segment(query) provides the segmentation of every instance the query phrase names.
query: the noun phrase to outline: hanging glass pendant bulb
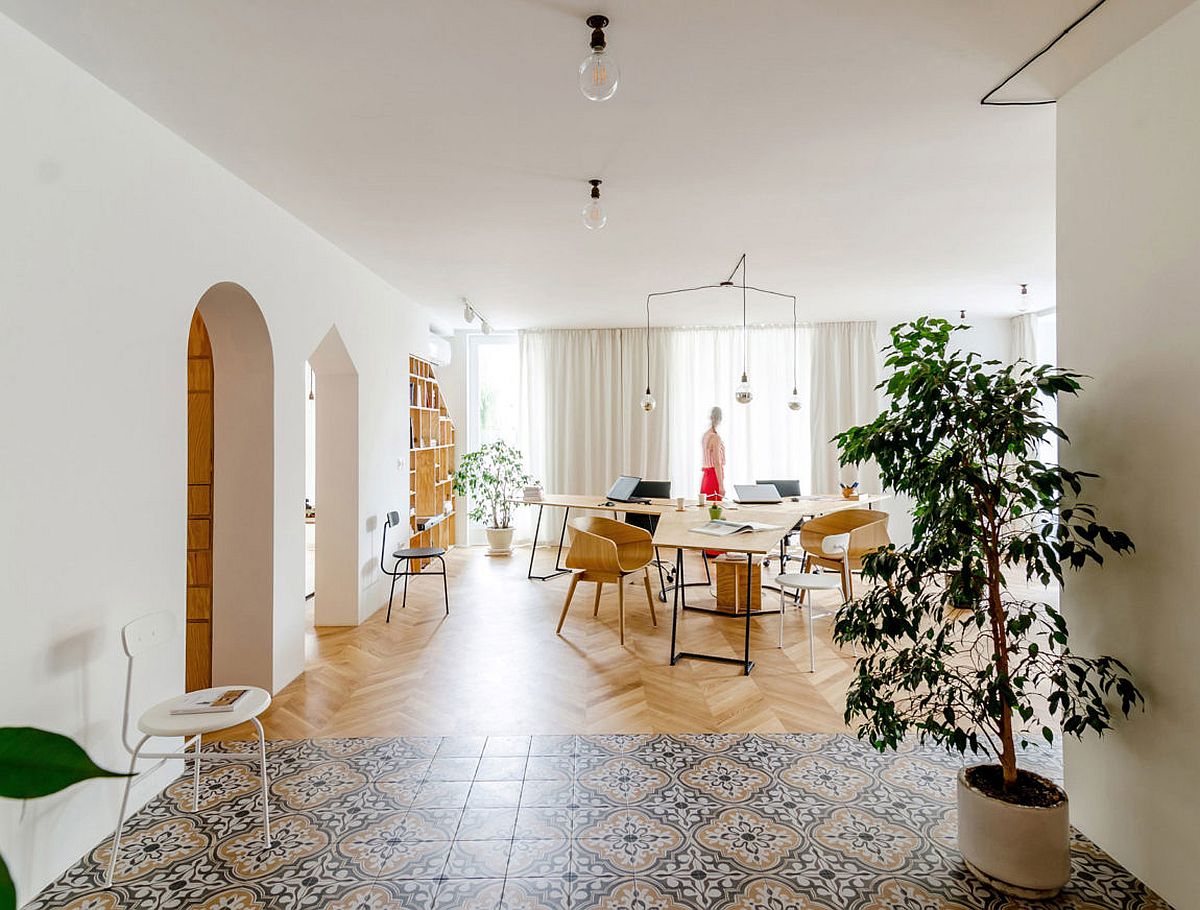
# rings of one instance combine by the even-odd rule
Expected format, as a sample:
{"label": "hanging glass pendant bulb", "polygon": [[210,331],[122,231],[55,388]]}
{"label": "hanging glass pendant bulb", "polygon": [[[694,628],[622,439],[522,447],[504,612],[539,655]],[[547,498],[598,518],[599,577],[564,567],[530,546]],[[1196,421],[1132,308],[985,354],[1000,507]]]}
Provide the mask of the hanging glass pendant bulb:
{"label": "hanging glass pendant bulb", "polygon": [[616,62],[607,54],[605,37],[603,30],[609,23],[608,18],[602,15],[591,15],[586,21],[588,26],[593,29],[590,43],[591,52],[579,66],[579,86],[583,95],[591,101],[606,101],[614,95],[618,86],[619,74]]}
{"label": "hanging glass pendant bulb", "polygon": [[798,411],[801,409],[802,405],[797,389],[794,387],[787,400],[787,405],[790,410],[794,411]]}
{"label": "hanging glass pendant bulb", "polygon": [[641,399],[641,408],[647,413],[652,412],[656,406],[656,400],[648,386],[645,392]]}
{"label": "hanging glass pendant bulb", "polygon": [[598,179],[592,179],[588,181],[592,185],[590,201],[584,206],[581,214],[584,225],[590,230],[600,230],[606,225],[607,219],[606,213],[600,201],[600,186],[602,181]]}
{"label": "hanging glass pendant bulb", "polygon": [[741,379],[735,390],[735,400],[740,404],[747,404],[751,402],[753,398],[753,391],[748,379],[747,374],[743,372]]}

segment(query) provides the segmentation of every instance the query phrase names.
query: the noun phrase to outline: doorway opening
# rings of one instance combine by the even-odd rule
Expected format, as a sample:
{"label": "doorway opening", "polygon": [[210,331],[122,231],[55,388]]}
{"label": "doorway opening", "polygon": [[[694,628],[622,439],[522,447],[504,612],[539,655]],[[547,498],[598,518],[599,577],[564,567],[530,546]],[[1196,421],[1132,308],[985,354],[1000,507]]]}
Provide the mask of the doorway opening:
{"label": "doorway opening", "polygon": [[312,382],[305,394],[313,396],[306,403],[311,409],[312,444],[305,475],[312,477],[312,525],[306,525],[306,535],[311,526],[313,546],[313,621],[316,626],[357,626],[360,620],[359,498],[358,463],[358,373],[336,326],[330,329],[308,359]]}
{"label": "doorway opening", "polygon": [[201,298],[192,316],[187,349],[188,393],[187,566],[185,680],[188,689],[245,682],[273,691],[274,643],[274,370],[271,343],[264,317],[253,297],[236,283],[224,282],[214,285]]}

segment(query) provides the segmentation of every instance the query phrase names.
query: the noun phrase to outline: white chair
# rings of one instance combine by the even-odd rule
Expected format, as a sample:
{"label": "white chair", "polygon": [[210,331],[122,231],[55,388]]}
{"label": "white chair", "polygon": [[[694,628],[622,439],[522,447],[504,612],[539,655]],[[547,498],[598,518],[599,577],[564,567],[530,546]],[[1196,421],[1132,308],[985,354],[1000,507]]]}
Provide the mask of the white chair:
{"label": "white chair", "polygon": [[[150,771],[157,769],[165,760],[193,760],[193,809],[199,810],[200,762],[202,758],[218,761],[245,761],[245,753],[201,752],[202,736],[249,721],[253,722],[258,731],[260,772],[262,780],[262,813],[265,842],[270,847],[270,830],[265,742],[264,732],[258,717],[271,703],[271,695],[261,688],[246,686],[227,686],[206,690],[215,694],[230,688],[244,688],[248,690],[235,705],[232,711],[202,714],[171,714],[172,710],[186,698],[196,696],[194,692],[168,699],[155,705],[140,715],[136,725],[142,736],[135,746],[129,746],[130,706],[135,658],[170,642],[175,636],[175,620],[169,612],[161,611],[140,618],[126,625],[122,631],[123,647],[128,659],[122,731],[122,741],[132,756],[118,818],[106,881],[111,887],[118,858],[122,830],[138,759],[158,759]],[[183,736],[186,740],[181,749],[171,752],[147,752],[142,750],[150,738],[172,738]]]}
{"label": "white chair", "polygon": [[[835,573],[786,573],[778,575],[774,580],[780,591],[779,628],[779,641],[782,649],[784,642],[785,595],[789,590],[798,598],[804,592],[813,592],[821,590],[849,590],[848,581],[844,576],[848,574],[850,561],[846,558],[850,542],[850,533],[825,536],[821,542],[821,549],[827,556],[840,560],[842,571]],[[803,605],[806,609],[810,658],[810,672],[815,670],[814,621],[816,617],[811,595]],[[819,616],[830,615],[828,611]]]}

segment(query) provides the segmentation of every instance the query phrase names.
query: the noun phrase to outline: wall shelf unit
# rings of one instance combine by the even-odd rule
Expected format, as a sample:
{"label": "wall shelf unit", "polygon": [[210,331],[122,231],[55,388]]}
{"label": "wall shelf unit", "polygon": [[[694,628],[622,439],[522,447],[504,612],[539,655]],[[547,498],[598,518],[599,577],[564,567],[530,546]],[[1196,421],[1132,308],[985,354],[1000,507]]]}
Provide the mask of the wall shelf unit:
{"label": "wall shelf unit", "polygon": [[[452,548],[455,537],[453,478],[455,467],[455,427],[442,398],[433,363],[415,356],[409,356],[410,412],[410,524],[409,547],[441,547],[447,550]],[[413,561],[413,571],[424,567],[429,561]]]}

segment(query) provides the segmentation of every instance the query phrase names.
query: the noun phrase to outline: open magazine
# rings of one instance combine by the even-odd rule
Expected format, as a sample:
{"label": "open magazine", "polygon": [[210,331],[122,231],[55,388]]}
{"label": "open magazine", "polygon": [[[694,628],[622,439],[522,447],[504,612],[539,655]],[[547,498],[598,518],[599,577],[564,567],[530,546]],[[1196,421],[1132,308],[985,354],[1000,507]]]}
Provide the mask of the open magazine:
{"label": "open magazine", "polygon": [[718,537],[730,536],[735,534],[778,529],[781,526],[754,522],[739,522],[723,520],[713,520],[690,530],[695,532]]}
{"label": "open magazine", "polygon": [[187,696],[176,706],[171,709],[170,714],[177,715],[211,713],[223,713],[233,711],[236,704],[247,694],[248,690],[244,688],[233,688],[221,691],[204,690]]}

